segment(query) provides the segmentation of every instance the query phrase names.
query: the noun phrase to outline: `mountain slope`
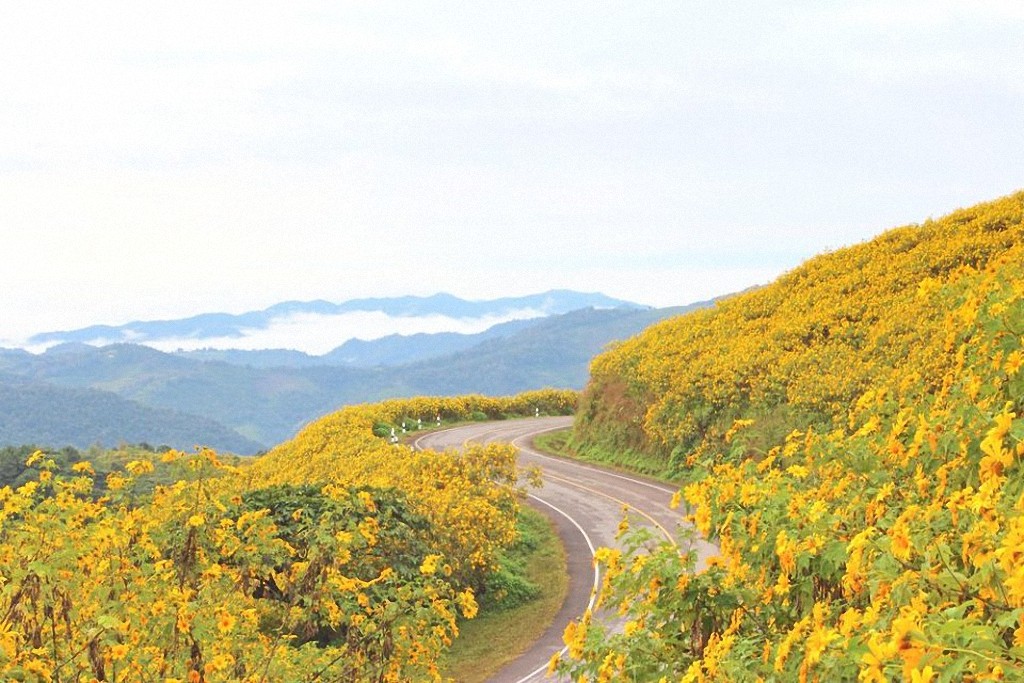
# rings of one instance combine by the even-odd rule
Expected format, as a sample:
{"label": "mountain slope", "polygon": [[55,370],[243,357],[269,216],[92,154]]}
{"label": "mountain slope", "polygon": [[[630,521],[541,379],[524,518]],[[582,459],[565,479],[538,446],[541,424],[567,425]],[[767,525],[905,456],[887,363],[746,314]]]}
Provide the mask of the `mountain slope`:
{"label": "mountain slope", "polygon": [[283,368],[257,369],[216,362],[196,361],[137,345],[119,344],[99,348],[84,346],[75,351],[52,351],[25,359],[19,356],[15,362],[0,355],[0,365],[7,359],[6,370],[30,379],[72,387],[101,389],[147,405],[202,415],[227,425],[256,442],[271,445],[292,434],[307,421],[343,403],[357,402],[364,392],[372,397],[377,393],[375,374],[341,368],[302,370]]}
{"label": "mountain slope", "polygon": [[779,421],[778,428],[828,427],[842,421],[853,400],[910,363],[935,391],[948,353],[935,345],[946,336],[944,310],[917,296],[925,281],[942,284],[1001,260],[1024,239],[1020,218],[1021,194],[958,212],[941,220],[892,230],[871,241],[812,259],[769,286],[726,300],[717,307],[663,323],[596,361],[584,421],[590,435],[599,433],[605,417],[601,394],[620,396],[624,388],[633,413],[642,417],[628,426],[618,421],[608,422],[608,434],[616,443],[637,445],[666,462],[674,454],[684,457],[697,447],[724,449],[723,437],[736,419],[752,412]]}
{"label": "mountain slope", "polygon": [[391,335],[373,340],[352,339],[322,357],[332,364],[363,367],[403,365],[451,354],[472,348],[488,340],[507,337],[540,323],[546,318],[533,318],[526,320],[515,320],[493,326],[482,332],[474,334],[447,333],[400,335]]}
{"label": "mountain slope", "polygon": [[712,302],[702,302],[688,307],[641,310],[620,309],[604,310],[586,309],[543,319],[510,336],[485,341],[470,349],[430,361],[411,364],[401,369],[401,373],[421,394],[457,394],[469,391],[487,394],[508,394],[542,386],[580,388],[587,382],[590,360],[610,343],[630,337],[656,322],[692,309],[707,306]]}
{"label": "mountain slope", "polygon": [[[609,610],[619,606],[631,633],[626,638],[606,637],[581,624],[568,646],[590,662],[612,662],[638,679],[705,677],[721,680],[1019,680],[1024,669],[1024,222],[1024,192],[917,225],[892,230],[869,242],[817,257],[764,288],[724,301],[716,308],[663,322],[594,360],[593,375],[577,415],[576,447],[596,457],[633,449],[632,459],[679,477],[696,529],[719,542],[722,554],[700,572],[689,575],[675,547],[638,560],[615,556],[607,571]],[[574,673],[594,673],[581,660]]]}
{"label": "mountain slope", "polygon": [[54,447],[73,446],[82,449],[98,443],[110,447],[123,442],[170,446],[182,450],[190,450],[197,445],[206,445],[233,453],[253,453],[264,447],[212,420],[168,409],[148,407],[107,392],[85,388],[58,387],[36,382],[28,382],[7,376],[0,376],[0,445],[17,445],[29,443]]}

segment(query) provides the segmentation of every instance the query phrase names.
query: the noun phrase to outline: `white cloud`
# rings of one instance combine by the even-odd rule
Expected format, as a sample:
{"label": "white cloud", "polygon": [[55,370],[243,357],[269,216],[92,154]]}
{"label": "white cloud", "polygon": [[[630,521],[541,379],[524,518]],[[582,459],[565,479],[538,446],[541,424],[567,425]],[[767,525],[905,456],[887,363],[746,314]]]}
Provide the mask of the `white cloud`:
{"label": "white cloud", "polygon": [[[408,317],[390,316],[382,312],[350,312],[337,315],[300,314],[276,318],[265,328],[241,330],[241,336],[218,337],[144,338],[129,331],[118,337],[100,337],[86,342],[96,346],[127,342],[139,343],[167,352],[207,349],[239,349],[243,350],[286,349],[298,350],[313,355],[323,355],[351,339],[373,340],[393,334],[408,335],[419,333],[455,332],[463,334],[475,334],[503,322],[543,317],[543,312],[523,309],[501,316],[486,316],[475,318],[456,318],[439,315]],[[53,344],[30,346],[32,352],[41,352]]]}

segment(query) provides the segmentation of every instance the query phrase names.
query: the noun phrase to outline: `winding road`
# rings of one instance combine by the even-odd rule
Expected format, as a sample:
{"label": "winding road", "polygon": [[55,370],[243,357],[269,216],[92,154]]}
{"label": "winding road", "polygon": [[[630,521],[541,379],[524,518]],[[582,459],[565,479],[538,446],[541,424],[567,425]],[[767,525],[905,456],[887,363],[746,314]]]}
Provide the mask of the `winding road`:
{"label": "winding road", "polygon": [[[646,525],[673,542],[682,523],[681,514],[668,506],[676,488],[660,482],[538,452],[531,447],[533,437],[545,432],[568,428],[572,423],[572,417],[545,417],[468,425],[428,433],[414,440],[414,447],[434,449],[458,448],[468,442],[505,442],[514,444],[519,450],[519,463],[521,467],[540,466],[544,483],[541,489],[530,489],[529,502],[553,521],[566,550],[569,575],[568,596],[551,625],[537,642],[490,679],[491,683],[522,683],[557,680],[547,675],[547,666],[553,654],[563,649],[562,635],[567,624],[581,616],[591,603],[599,579],[593,560],[594,549],[604,546],[617,547],[616,533],[625,508],[632,526]],[[698,565],[717,550],[710,543],[697,541]]]}

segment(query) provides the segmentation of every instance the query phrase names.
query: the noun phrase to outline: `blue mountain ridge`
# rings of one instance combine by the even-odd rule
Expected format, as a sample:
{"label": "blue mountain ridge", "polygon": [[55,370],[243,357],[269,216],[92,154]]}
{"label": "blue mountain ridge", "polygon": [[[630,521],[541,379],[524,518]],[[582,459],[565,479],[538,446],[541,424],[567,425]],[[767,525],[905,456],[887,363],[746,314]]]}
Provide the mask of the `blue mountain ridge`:
{"label": "blue mountain ridge", "polygon": [[336,315],[352,312],[380,312],[393,317],[416,317],[436,315],[459,319],[466,318],[503,317],[518,311],[531,310],[543,315],[560,314],[589,307],[645,309],[649,307],[595,293],[584,293],[567,290],[551,290],[540,294],[473,301],[442,293],[424,297],[416,296],[355,299],[338,303],[322,300],[281,302],[262,310],[235,314],[212,312],[181,319],[144,321],[135,321],[116,326],[99,324],[73,330],[45,332],[34,335],[28,341],[29,346],[74,343],[111,343],[126,342],[139,343],[168,339],[243,338],[247,330],[266,329],[273,321],[299,314]]}

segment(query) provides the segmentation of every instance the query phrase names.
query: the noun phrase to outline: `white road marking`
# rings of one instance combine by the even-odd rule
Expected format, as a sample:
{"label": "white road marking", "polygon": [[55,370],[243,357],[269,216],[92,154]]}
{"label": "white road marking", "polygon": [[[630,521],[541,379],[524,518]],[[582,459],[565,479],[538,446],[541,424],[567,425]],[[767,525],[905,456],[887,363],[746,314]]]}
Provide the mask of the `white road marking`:
{"label": "white road marking", "polygon": [[[593,558],[596,554],[596,548],[590,537],[579,523],[569,514],[557,506],[533,494],[526,494],[532,499],[547,506],[564,517],[576,527],[586,542]],[[593,610],[600,587],[600,573],[598,565],[594,562],[594,575],[591,595],[586,610],[591,611]],[[550,663],[546,663],[520,679],[515,683],[525,683],[539,675],[546,673]],[[560,658],[566,652],[569,647],[565,646],[557,653]]]}

